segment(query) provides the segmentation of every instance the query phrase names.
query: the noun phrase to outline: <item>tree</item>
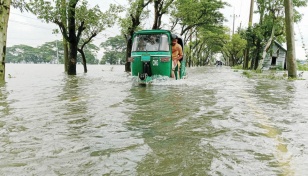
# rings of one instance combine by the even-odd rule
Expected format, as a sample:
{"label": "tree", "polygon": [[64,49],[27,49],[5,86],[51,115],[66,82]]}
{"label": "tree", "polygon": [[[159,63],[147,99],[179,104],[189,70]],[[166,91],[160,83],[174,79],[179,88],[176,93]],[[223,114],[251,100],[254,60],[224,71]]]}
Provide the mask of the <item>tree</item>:
{"label": "tree", "polygon": [[[60,41],[53,41],[51,42],[47,42],[42,45],[35,48],[30,46],[24,45],[16,45],[7,48],[6,58],[7,62],[14,63],[20,63],[24,62],[29,63],[64,63],[64,54],[63,45],[59,45]],[[100,48],[93,44],[89,44],[84,50],[85,57],[87,58],[88,63],[93,64],[98,64],[98,59],[96,59],[96,55],[99,49]],[[77,62],[82,62],[82,56],[79,54],[77,57]]]}
{"label": "tree", "polygon": [[64,56],[63,45],[58,45],[62,42],[58,41],[54,41],[50,42],[47,42],[37,48],[37,52],[44,58],[44,62],[49,63],[64,63],[63,56]]}
{"label": "tree", "polygon": [[226,28],[221,28],[219,27],[215,29],[217,30],[207,31],[209,30],[202,31],[204,30],[199,30],[201,35],[199,38],[204,41],[206,45],[205,44],[206,48],[200,50],[207,53],[204,54],[208,58],[204,58],[203,65],[207,64],[214,59],[212,56],[218,53],[222,53],[220,52],[224,49],[223,48],[228,41],[229,40],[229,36],[227,33],[228,29]]}
{"label": "tree", "polygon": [[[85,62],[85,58],[87,58],[86,61],[87,63],[92,64],[98,64],[99,62],[99,61],[96,56],[100,48],[95,45],[91,43],[86,45],[82,44],[78,44],[80,45],[84,45],[84,49],[83,47],[82,52],[83,53],[82,55],[79,51],[80,55],[79,53],[77,61],[83,63],[84,65],[84,69],[86,69],[87,69],[84,63],[82,62]],[[81,48],[79,45],[78,48]],[[87,70],[85,70],[86,73]]]}
{"label": "tree", "polygon": [[152,1],[154,2],[154,20],[153,24],[152,29],[159,29],[161,28],[162,16],[168,12],[168,9],[174,1],[175,0],[156,0]]}
{"label": "tree", "polygon": [[57,60],[57,49],[55,46],[55,42],[48,42],[41,46],[36,48],[29,46],[21,44],[22,45],[16,45],[7,48],[7,53],[6,57],[8,63],[24,63],[22,62],[29,63],[55,63]]}
{"label": "tree", "polygon": [[102,64],[111,63],[109,64],[114,64],[118,63],[119,58],[121,63],[125,63],[126,59],[125,57],[126,51],[126,42],[124,37],[119,35],[117,36],[108,38],[108,40],[104,42],[103,42],[99,45],[105,50],[104,55],[101,61]]}
{"label": "tree", "polygon": [[192,31],[196,30],[196,28],[201,27],[206,28],[209,30],[215,26],[215,27],[219,26],[223,27],[224,15],[219,11],[225,7],[226,3],[219,0],[210,0],[212,1],[204,0],[175,0],[173,11],[171,13],[171,21],[172,23],[171,30],[174,30],[176,26],[179,26],[181,30],[180,33],[181,36],[185,35],[184,39],[186,43],[192,34]]}
{"label": "tree", "polygon": [[[115,14],[102,15],[102,14],[97,5],[93,8],[88,8],[86,0],[82,1],[80,5],[77,5],[80,0],[68,0],[64,6],[64,0],[55,0],[55,3],[53,5],[50,1],[40,0],[32,0],[29,4],[31,11],[41,19],[48,23],[52,22],[58,25],[62,35],[69,44],[69,47],[67,73],[70,75],[76,75],[77,51],[79,51],[84,56],[83,49],[85,45],[89,43],[93,38],[107,26],[110,26],[111,22],[115,22],[115,19],[111,20],[108,18],[108,23],[105,21],[100,21],[107,16],[111,18],[116,16]],[[91,34],[85,36],[88,37],[84,39],[80,49],[78,45],[82,38],[82,34]],[[86,73],[86,62],[84,57],[83,62]],[[66,18],[62,15],[67,16]],[[103,17],[101,19],[101,14]],[[85,31],[89,30],[89,32]]]}
{"label": "tree", "polygon": [[144,8],[148,6],[148,4],[153,0],[129,0],[129,1],[131,5],[127,10],[127,17],[125,18],[120,19],[120,25],[122,29],[121,31],[127,41],[125,42],[127,43],[126,48],[126,59],[125,70],[126,72],[130,72],[131,70],[130,66],[130,62],[128,62],[128,58],[130,57],[132,48],[132,38],[133,34],[138,28],[141,22],[141,21],[147,14],[144,10]]}
{"label": "tree", "polygon": [[223,49],[223,53],[229,60],[229,66],[233,66],[236,65],[241,64],[243,60],[242,59],[244,55],[244,49],[245,49],[247,44],[246,40],[241,38],[239,34],[234,34],[232,37],[231,41],[230,41],[225,45]]}
{"label": "tree", "polygon": [[189,66],[195,66],[193,65],[202,66],[209,64],[214,59],[213,56],[218,53],[219,53],[223,50],[223,46],[226,44],[229,39],[229,35],[226,34],[227,29],[225,28],[219,28],[221,27],[214,28],[217,30],[209,30],[206,28],[199,27],[197,33],[197,31],[195,32],[196,36],[194,41],[189,42],[188,48],[187,46],[185,50],[185,51],[189,57]]}
{"label": "tree", "polygon": [[[20,44],[22,45],[16,45],[12,47],[8,47],[7,50],[7,62],[19,63],[23,62],[28,63],[42,63],[46,61],[43,52],[40,52],[39,48],[35,48],[30,46],[24,45]],[[47,54],[51,56],[53,55]]]}
{"label": "tree", "polygon": [[[122,11],[122,7],[114,5],[110,5],[110,6],[109,10],[104,13],[100,11],[98,6],[95,6],[95,7],[91,9],[87,9],[87,4],[85,3],[77,10],[80,11],[76,13],[80,14],[79,19],[87,19],[85,25],[84,25],[86,30],[84,32],[83,36],[81,40],[81,45],[79,45],[78,50],[82,57],[82,63],[84,67],[84,72],[86,73],[87,72],[86,59],[84,51],[83,51],[86,45],[90,43],[97,35],[99,33],[104,30],[106,29],[104,28],[111,27],[114,23],[115,19],[117,19],[117,14],[121,12]],[[92,18],[87,18],[90,16]],[[97,19],[101,19],[102,20],[97,20]]]}
{"label": "tree", "polygon": [[5,63],[6,47],[7,35],[8,21],[9,17],[11,0],[0,0],[0,82],[4,81],[5,79]]}

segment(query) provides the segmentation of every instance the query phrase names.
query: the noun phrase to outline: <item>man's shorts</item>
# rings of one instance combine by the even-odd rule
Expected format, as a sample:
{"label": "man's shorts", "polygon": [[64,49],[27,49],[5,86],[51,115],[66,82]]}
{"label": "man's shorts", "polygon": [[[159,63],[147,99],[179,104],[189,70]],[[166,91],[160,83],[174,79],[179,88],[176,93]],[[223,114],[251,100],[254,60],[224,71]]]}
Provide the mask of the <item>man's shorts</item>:
{"label": "man's shorts", "polygon": [[176,63],[173,61],[172,62],[172,70],[174,71],[177,65],[178,67],[179,69],[181,64],[179,61]]}

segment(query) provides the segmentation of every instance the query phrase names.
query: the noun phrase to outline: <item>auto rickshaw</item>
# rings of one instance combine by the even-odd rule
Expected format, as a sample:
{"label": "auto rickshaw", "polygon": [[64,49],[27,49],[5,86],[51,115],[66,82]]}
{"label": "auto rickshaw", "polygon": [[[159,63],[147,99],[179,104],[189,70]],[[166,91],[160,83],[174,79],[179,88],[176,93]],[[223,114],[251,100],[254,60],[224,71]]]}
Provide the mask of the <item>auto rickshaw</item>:
{"label": "auto rickshaw", "polygon": [[[172,33],[167,30],[142,30],[134,33],[132,37],[132,49],[131,56],[128,60],[131,64],[131,70],[132,76],[138,77],[138,83],[142,84],[146,84],[152,82],[155,78],[162,77],[171,77],[172,59]],[[177,66],[174,71],[175,75],[175,79],[182,79],[186,77],[185,60],[184,55],[180,62],[180,67]],[[177,36],[178,42],[182,47],[182,49],[184,48],[183,41],[181,37]]]}

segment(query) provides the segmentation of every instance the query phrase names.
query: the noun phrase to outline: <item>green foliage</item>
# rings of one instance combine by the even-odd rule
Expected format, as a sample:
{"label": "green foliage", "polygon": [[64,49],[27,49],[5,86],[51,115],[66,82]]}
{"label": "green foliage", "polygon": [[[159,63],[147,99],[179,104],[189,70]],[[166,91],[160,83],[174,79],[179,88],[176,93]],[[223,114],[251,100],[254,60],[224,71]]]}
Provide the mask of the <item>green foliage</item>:
{"label": "green foliage", "polygon": [[[97,63],[98,61],[92,53],[84,50],[85,46],[91,44],[92,39],[108,27],[110,27],[115,23],[119,13],[124,9],[121,6],[111,5],[107,11],[103,13],[97,5],[93,7],[89,7],[87,0],[56,0],[52,1],[46,0],[30,0],[28,6],[32,13],[47,23],[51,22],[57,24],[62,35],[66,40],[69,44],[70,50],[69,54],[68,66],[69,74],[76,74],[76,68],[72,65],[75,65],[74,59],[77,57],[77,61],[81,60],[77,53],[77,45],[80,52],[84,52],[86,56],[84,59],[84,63],[86,63],[86,58],[88,63]],[[54,32],[58,32],[58,30],[54,30]]]}
{"label": "green foliage", "polygon": [[303,63],[299,61],[297,61],[297,67],[299,68],[296,68],[300,71],[308,71],[308,65],[307,61]]}
{"label": "green foliage", "polygon": [[[64,62],[63,60],[64,56],[63,45],[59,42],[61,41],[54,41],[50,42],[47,42],[37,48],[25,45],[16,45],[7,48],[6,57],[6,62],[11,63],[58,63],[58,62],[63,64]],[[99,62],[96,58],[96,54],[99,49],[98,47],[92,44],[89,44],[85,49],[85,53],[88,60],[88,63],[92,64],[96,64]],[[81,57],[82,56],[78,55],[78,62],[81,62]]]}
{"label": "green foliage", "polygon": [[183,35],[188,33],[190,29],[201,27],[202,27],[209,30],[214,32],[213,27],[222,26],[224,20],[224,16],[219,10],[224,8],[226,4],[225,2],[218,0],[210,0],[212,1],[204,0],[198,0],[200,1],[194,0],[177,0],[174,4],[174,9],[171,13],[172,21],[174,23],[174,27],[178,24],[182,30],[180,34]]}
{"label": "green foliage", "polygon": [[227,3],[217,0],[207,1],[209,0],[176,0],[173,4],[173,9],[169,11],[171,18],[171,32],[175,29],[181,29],[180,34],[183,38],[185,43],[189,43],[189,47],[185,47],[185,52],[187,57],[188,65],[190,66],[199,65],[197,66],[205,65],[215,58],[211,57],[222,50],[221,49],[226,41],[226,35],[225,29],[223,26],[224,17],[220,10],[224,8]]}
{"label": "green foliage", "polygon": [[234,34],[231,39],[231,40],[226,43],[223,48],[223,52],[225,56],[229,58],[230,63],[230,67],[231,66],[237,65],[242,63],[242,61],[244,54],[243,52],[246,47],[247,43],[248,42],[244,39],[238,34]]}
{"label": "green foliage", "polygon": [[130,7],[126,8],[126,14],[124,18],[120,18],[118,21],[121,28],[121,32],[124,36],[131,37],[130,34],[132,30],[134,31],[142,29],[142,24],[140,24],[140,21],[147,20],[147,19],[149,16],[150,10],[146,9],[146,8],[151,1],[151,0],[146,1],[144,0],[129,0]]}
{"label": "green foliage", "polygon": [[17,46],[9,47],[7,49],[6,58],[6,62],[11,63],[23,63],[21,62],[30,63],[42,63],[46,61],[46,58],[44,58],[44,52],[40,52],[40,49],[25,45],[15,45]]}
{"label": "green foliage", "polygon": [[235,65],[230,68],[234,69],[243,69],[243,65],[241,64],[237,65]]}
{"label": "green foliage", "polygon": [[[100,49],[99,47],[91,43],[86,45],[83,50],[84,50],[85,58],[87,59],[87,63],[92,64],[98,64],[99,62],[99,61],[96,56],[98,52]],[[78,62],[82,62],[82,58],[81,54],[78,53],[77,60]]]}
{"label": "green foliage", "polygon": [[118,18],[118,14],[122,12],[124,10],[122,6],[118,6],[113,4],[110,5],[108,10],[105,12],[101,12],[100,7],[97,5],[90,9],[86,1],[82,1],[82,5],[76,10],[76,19],[79,21],[76,23],[80,24],[82,22],[84,22],[85,31],[84,29],[83,33],[83,40],[87,40],[94,34],[98,35],[97,34],[109,27],[112,27],[115,23]]}
{"label": "green foliage", "polygon": [[116,64],[120,61],[121,64],[125,63],[126,59],[126,44],[125,39],[121,36],[118,35],[118,36],[108,38],[108,40],[102,43],[101,44],[100,46],[105,50],[103,58],[102,58],[100,63],[103,64],[109,63],[110,64]]}

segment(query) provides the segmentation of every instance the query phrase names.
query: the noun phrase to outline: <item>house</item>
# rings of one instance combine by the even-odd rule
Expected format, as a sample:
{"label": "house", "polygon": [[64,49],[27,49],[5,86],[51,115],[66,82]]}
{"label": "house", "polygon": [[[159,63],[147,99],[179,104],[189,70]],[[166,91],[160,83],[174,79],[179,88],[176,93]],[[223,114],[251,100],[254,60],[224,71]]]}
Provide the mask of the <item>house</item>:
{"label": "house", "polygon": [[263,63],[263,69],[267,70],[268,69],[286,69],[286,59],[287,51],[281,44],[274,40],[272,43],[271,47],[268,51]]}

